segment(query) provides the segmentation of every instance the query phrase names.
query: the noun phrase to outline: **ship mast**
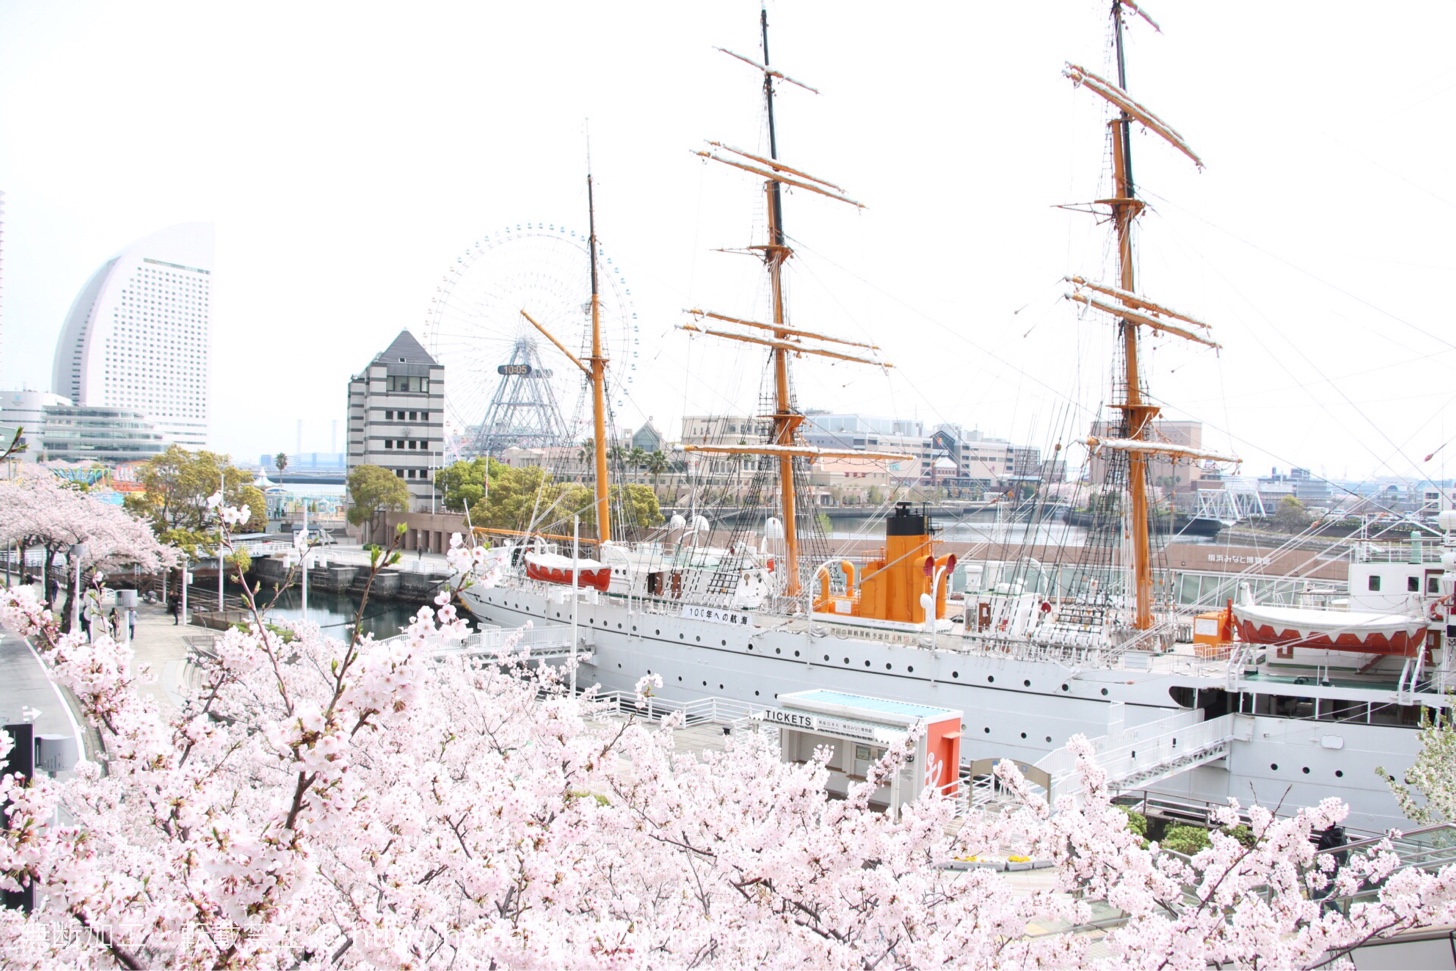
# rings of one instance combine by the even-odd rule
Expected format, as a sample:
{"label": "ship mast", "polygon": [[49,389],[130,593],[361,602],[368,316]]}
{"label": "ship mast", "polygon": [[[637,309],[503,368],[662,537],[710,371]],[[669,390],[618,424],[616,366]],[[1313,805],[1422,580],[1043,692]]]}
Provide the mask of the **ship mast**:
{"label": "ship mast", "polygon": [[[1154,441],[1152,430],[1160,409],[1145,399],[1139,365],[1140,331],[1143,327],[1217,348],[1217,344],[1182,325],[1206,329],[1208,325],[1137,296],[1132,239],[1134,222],[1145,206],[1136,196],[1132,168],[1130,131],[1133,120],[1159,135],[1202,167],[1202,163],[1178,133],[1126,93],[1123,9],[1128,8],[1158,29],[1147,13],[1128,0],[1111,0],[1118,84],[1113,84],[1070,63],[1063,71],[1076,84],[1088,87],[1119,110],[1109,124],[1113,166],[1113,198],[1099,201],[1110,209],[1117,243],[1119,282],[1116,288],[1091,283],[1078,277],[1067,278],[1076,288],[1067,298],[1115,316],[1122,338],[1122,400],[1113,405],[1122,415],[1117,439],[1088,438],[1092,450],[1111,449],[1125,454],[1135,597],[1134,627],[1147,631],[1154,626],[1152,607],[1153,593],[1148,491],[1148,462],[1155,457],[1238,462],[1235,458]],[[1112,296],[1116,304],[1099,299],[1086,291]]]}
{"label": "ship mast", "polygon": [[[782,189],[778,179],[770,179],[766,184],[770,241],[765,251],[765,262],[769,273],[775,341],[780,345],[773,349],[775,397],[771,443],[780,446],[791,446],[802,417],[792,409],[786,327],[782,282],[783,263],[791,254],[785,242],[782,214]],[[799,593],[799,551],[793,454],[787,451],[778,457],[787,582],[785,593],[793,597]],[[774,116],[773,74],[766,68],[770,63],[766,8],[761,8],[761,30],[765,70],[763,84],[768,127],[770,165],[778,160]]]}
{"label": "ship mast", "polygon": [[685,451],[769,455],[777,459],[785,545],[784,594],[793,597],[801,592],[800,559],[794,467],[795,458],[848,457],[897,461],[913,458],[903,454],[821,449],[802,444],[797,437],[803,417],[794,406],[789,371],[789,356],[807,354],[882,367],[892,366],[878,359],[820,347],[803,341],[826,342],[877,351],[878,347],[790,327],[787,322],[782,277],[783,265],[793,254],[783,229],[782,188],[785,184],[863,208],[862,204],[846,197],[839,186],[782,163],[778,158],[774,112],[775,78],[817,94],[816,90],[770,67],[766,8],[760,18],[764,62],[760,63],[722,48],[718,49],[762,72],[763,90],[768,122],[769,154],[765,157],[713,141],[697,155],[764,177],[768,216],[768,242],[751,250],[760,251],[769,275],[772,305],[770,322],[752,321],[696,309],[686,311],[699,319],[708,318],[759,332],[765,336],[739,331],[710,329],[694,324],[680,325],[683,330],[766,347],[771,351],[774,377],[774,408],[768,444],[732,446],[684,445]]}
{"label": "ship mast", "polygon": [[607,358],[602,348],[597,262],[597,243],[594,215],[593,178],[588,171],[587,179],[589,222],[591,353],[585,363],[577,357],[523,308],[520,314],[556,346],[564,355],[584,373],[592,387],[594,430],[595,496],[596,525],[598,545],[611,539],[607,450],[605,391]]}
{"label": "ship mast", "polygon": [[[1118,246],[1119,277],[1121,289],[1130,293],[1136,291],[1132,247],[1132,223],[1142,207],[1133,184],[1129,116],[1125,108],[1109,123],[1113,150],[1114,199],[1110,200]],[[1152,573],[1147,494],[1147,454],[1141,451],[1127,451],[1127,480],[1133,549],[1133,575],[1136,598],[1135,626],[1142,631],[1152,627]],[[1123,319],[1118,322],[1123,339],[1125,389],[1123,403],[1114,405],[1122,411],[1121,438],[1146,442],[1148,430],[1160,409],[1143,401],[1139,361],[1139,329]],[[1113,0],[1112,9],[1119,89],[1127,90],[1121,0]]]}

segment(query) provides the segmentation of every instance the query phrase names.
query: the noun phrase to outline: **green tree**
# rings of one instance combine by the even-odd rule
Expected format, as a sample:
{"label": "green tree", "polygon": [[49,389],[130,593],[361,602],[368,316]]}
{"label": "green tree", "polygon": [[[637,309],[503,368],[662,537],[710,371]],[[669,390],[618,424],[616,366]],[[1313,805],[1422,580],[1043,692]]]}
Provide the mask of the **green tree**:
{"label": "green tree", "polygon": [[347,487],[351,505],[346,517],[352,525],[366,525],[372,534],[376,516],[387,510],[402,511],[409,507],[410,495],[404,480],[388,469],[373,465],[360,465],[352,469],[348,474]]}
{"label": "green tree", "polygon": [[1185,825],[1176,825],[1169,828],[1160,843],[1162,848],[1188,856],[1192,856],[1211,846],[1211,841],[1207,831],[1197,826]]}
{"label": "green tree", "polygon": [[1300,500],[1293,496],[1285,496],[1281,501],[1273,516],[1273,523],[1277,529],[1286,532],[1299,532],[1306,528],[1312,522],[1312,517],[1306,510]]}
{"label": "green tree", "polygon": [[239,493],[240,504],[246,505],[250,512],[250,517],[240,530],[243,532],[259,533],[267,531],[267,509],[266,498],[260,489],[252,485],[247,485],[242,488]]}
{"label": "green tree", "polygon": [[506,468],[502,464],[482,456],[468,461],[458,461],[438,471],[435,480],[436,489],[441,494],[444,507],[449,511],[462,512],[468,508],[472,509],[486,495],[488,476],[495,475],[497,469]]}
{"label": "green tree", "polygon": [[1390,787],[1405,815],[1419,824],[1429,825],[1456,820],[1456,727],[1450,710],[1426,709],[1419,732],[1420,751],[1400,783],[1381,766],[1374,770]]}
{"label": "green tree", "polygon": [[654,485],[658,482],[659,477],[669,469],[670,463],[665,454],[659,450],[655,450],[647,456],[645,466]]}
{"label": "green tree", "polygon": [[194,453],[173,444],[166,451],[142,463],[137,478],[146,491],[128,495],[124,501],[125,508],[148,523],[159,540],[193,554],[199,546],[214,546],[217,536],[218,516],[216,510],[207,506],[207,499],[222,489],[225,503],[230,506],[251,505],[244,497],[244,489],[251,487],[252,475],[232,465],[226,455],[203,450]]}
{"label": "green tree", "polygon": [[491,476],[489,493],[470,506],[471,525],[478,527],[501,529],[514,529],[526,527],[553,506],[559,492],[542,467],[534,466],[515,468],[496,463]]}
{"label": "green tree", "polygon": [[275,455],[274,459],[275,465],[280,475],[285,471],[289,463],[288,457],[285,453],[281,452]]}
{"label": "green tree", "polygon": [[640,447],[633,446],[627,454],[627,461],[630,466],[639,470],[646,463],[648,453]]}

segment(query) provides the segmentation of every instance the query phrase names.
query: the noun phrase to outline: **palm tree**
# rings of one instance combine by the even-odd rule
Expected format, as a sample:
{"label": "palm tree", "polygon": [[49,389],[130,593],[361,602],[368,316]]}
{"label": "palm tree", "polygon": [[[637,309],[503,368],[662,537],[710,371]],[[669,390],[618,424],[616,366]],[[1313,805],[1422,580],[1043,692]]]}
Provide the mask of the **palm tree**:
{"label": "palm tree", "polygon": [[668,470],[670,465],[669,461],[662,451],[656,450],[646,456],[645,463],[646,468],[655,487],[660,475]]}
{"label": "palm tree", "polygon": [[633,446],[627,456],[628,464],[635,468],[640,469],[646,462],[648,453],[639,447]]}

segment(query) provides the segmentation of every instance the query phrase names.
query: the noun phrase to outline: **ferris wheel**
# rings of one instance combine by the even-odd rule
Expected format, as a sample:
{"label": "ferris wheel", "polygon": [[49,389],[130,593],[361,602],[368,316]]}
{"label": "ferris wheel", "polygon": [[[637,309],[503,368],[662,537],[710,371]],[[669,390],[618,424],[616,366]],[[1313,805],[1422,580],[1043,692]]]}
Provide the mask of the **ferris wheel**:
{"label": "ferris wheel", "polygon": [[[426,347],[445,369],[447,449],[456,456],[497,454],[508,446],[547,447],[571,445],[589,433],[591,415],[584,374],[521,315],[523,309],[583,362],[591,349],[590,260],[587,235],[555,224],[521,223],[493,232],[472,243],[445,273],[432,296],[425,325]],[[621,413],[634,376],[638,350],[638,321],[627,282],[599,240],[597,269],[603,351],[608,360],[608,405],[612,412]]]}

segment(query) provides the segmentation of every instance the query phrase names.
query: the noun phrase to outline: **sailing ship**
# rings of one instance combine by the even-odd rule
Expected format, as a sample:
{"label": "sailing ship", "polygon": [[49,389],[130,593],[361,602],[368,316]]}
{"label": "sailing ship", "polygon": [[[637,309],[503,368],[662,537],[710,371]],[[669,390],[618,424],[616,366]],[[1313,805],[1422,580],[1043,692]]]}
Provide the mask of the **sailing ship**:
{"label": "sailing ship", "polygon": [[[788,325],[781,274],[792,255],[784,230],[782,189],[787,186],[855,206],[839,187],[779,160],[774,127],[774,98],[782,85],[806,87],[772,65],[766,12],[761,15],[762,60],[724,51],[758,74],[767,115],[767,154],[710,142],[700,155],[763,179],[768,237],[757,248],[768,276],[773,313],[767,322],[701,310],[683,328],[700,336],[763,347],[774,375],[768,441],[712,447],[721,454],[746,456],[778,472],[777,511],[756,534],[719,547],[686,542],[680,523],[677,542],[614,542],[609,519],[602,389],[608,366],[596,339],[588,362],[571,358],[593,384],[596,411],[596,533],[592,570],[608,570],[606,589],[585,589],[568,564],[545,576],[515,551],[500,585],[465,588],[461,596],[477,617],[500,626],[571,622],[578,617],[592,644],[581,681],[628,693],[644,675],[662,677],[661,695],[681,701],[724,697],[772,711],[779,695],[814,688],[962,711],[962,771],[969,776],[986,773],[994,760],[1012,758],[1051,788],[1065,775],[1065,744],[1073,734],[1090,736],[1118,766],[1114,786],[1151,786],[1178,798],[1223,803],[1230,797],[1292,807],[1338,795],[1352,805],[1351,828],[1376,831],[1406,822],[1375,767],[1398,771],[1415,757],[1422,714],[1445,705],[1450,661],[1445,642],[1456,559],[1456,532],[1447,532],[1446,562],[1353,563],[1350,583],[1411,590],[1423,623],[1400,651],[1376,650],[1374,644],[1266,644],[1250,630],[1248,605],[1191,613],[1157,601],[1149,537],[1148,462],[1158,456],[1205,463],[1233,458],[1157,441],[1140,357],[1145,331],[1216,347],[1207,325],[1141,295],[1134,274],[1134,226],[1143,208],[1131,176],[1131,130],[1140,126],[1202,166],[1185,140],[1128,93],[1122,34],[1126,17],[1147,15],[1128,0],[1112,0],[1117,82],[1069,64],[1065,76],[1109,104],[1113,192],[1094,207],[1113,223],[1119,271],[1114,284],[1071,276],[1068,299],[1113,321],[1122,339],[1114,431],[1085,441],[1120,467],[1132,577],[1121,591],[1095,578],[1075,589],[1045,591],[986,564],[968,567],[967,592],[959,602],[946,595],[956,559],[940,552],[930,515],[901,502],[885,520],[884,549],[866,557],[805,555],[806,523],[796,488],[810,459],[834,453],[802,444],[789,360],[801,354],[883,366],[877,350]],[[1408,613],[1409,604],[1385,602],[1383,612]],[[593,310],[595,306],[595,221],[592,222]]]}

